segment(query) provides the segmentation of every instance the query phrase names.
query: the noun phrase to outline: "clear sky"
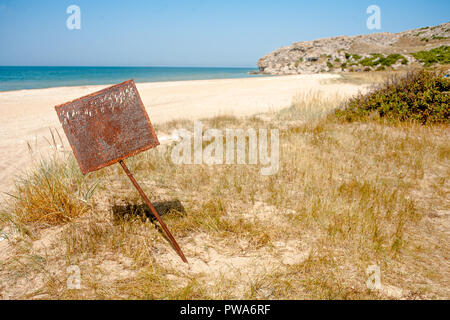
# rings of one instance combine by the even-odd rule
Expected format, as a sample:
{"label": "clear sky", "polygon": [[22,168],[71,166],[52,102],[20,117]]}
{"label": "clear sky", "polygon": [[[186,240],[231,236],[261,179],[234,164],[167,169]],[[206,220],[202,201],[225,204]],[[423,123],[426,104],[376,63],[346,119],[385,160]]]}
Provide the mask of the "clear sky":
{"label": "clear sky", "polygon": [[[426,1],[410,0],[339,0],[317,0],[313,1],[291,0],[192,0],[188,1],[172,0],[153,1],[149,0],[69,0],[40,1],[20,0],[0,0],[0,65],[91,66],[255,66],[258,58],[278,48],[295,42],[340,35],[353,35],[377,32],[397,32],[409,29],[449,22],[450,18],[450,0],[430,0]],[[73,4],[81,8],[81,30],[69,30],[66,26],[66,21],[69,16],[66,12],[67,7]],[[381,30],[367,30],[367,7],[373,4],[381,8]]]}

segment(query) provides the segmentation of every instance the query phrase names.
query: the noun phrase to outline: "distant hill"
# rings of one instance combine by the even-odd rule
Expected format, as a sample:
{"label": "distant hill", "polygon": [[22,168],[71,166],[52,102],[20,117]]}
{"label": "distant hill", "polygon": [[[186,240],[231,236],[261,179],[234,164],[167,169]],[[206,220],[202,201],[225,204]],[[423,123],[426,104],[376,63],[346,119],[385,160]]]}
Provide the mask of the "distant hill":
{"label": "distant hill", "polygon": [[303,42],[297,42],[268,54],[258,60],[259,73],[276,74],[295,74],[329,72],[350,72],[392,69],[396,69],[413,64],[431,65],[437,63],[445,64],[449,63],[450,47],[450,23],[445,23],[437,26],[421,28],[397,33],[382,33],[354,36],[342,36]]}

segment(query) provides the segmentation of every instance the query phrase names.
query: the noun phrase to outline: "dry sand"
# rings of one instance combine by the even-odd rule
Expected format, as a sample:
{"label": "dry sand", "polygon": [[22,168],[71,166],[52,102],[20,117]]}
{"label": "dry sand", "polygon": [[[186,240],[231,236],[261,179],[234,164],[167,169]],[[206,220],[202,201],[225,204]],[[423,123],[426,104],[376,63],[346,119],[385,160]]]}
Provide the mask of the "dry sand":
{"label": "dry sand", "polygon": [[[273,111],[289,106],[292,99],[296,94],[318,90],[331,95],[337,94],[352,95],[365,87],[351,84],[334,83],[327,80],[339,77],[338,75],[323,74],[309,75],[232,79],[145,83],[136,84],[151,119],[152,123],[162,123],[170,120],[183,118],[192,120],[227,114],[238,116],[250,115],[269,111]],[[56,88],[0,92],[0,172],[0,192],[6,192],[11,190],[14,175],[21,172],[29,166],[31,157],[27,145],[28,141],[36,152],[44,155],[48,152],[49,144],[45,139],[50,139],[50,129],[56,129],[63,133],[54,109],[54,106],[99,90],[108,86],[80,86],[78,87],[60,87]]]}

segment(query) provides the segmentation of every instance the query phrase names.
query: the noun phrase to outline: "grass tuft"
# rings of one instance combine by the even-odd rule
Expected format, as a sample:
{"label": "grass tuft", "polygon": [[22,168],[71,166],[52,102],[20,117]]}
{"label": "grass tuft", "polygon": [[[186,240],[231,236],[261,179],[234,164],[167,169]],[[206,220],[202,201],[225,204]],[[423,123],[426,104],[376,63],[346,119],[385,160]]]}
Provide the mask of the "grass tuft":
{"label": "grass tuft", "polygon": [[83,176],[73,156],[66,156],[55,155],[47,159],[41,159],[34,168],[29,170],[23,175],[16,180],[14,190],[8,194],[7,205],[2,209],[0,219],[3,221],[9,221],[20,227],[27,225],[31,225],[39,228],[53,226],[68,222],[82,215],[88,211],[90,207],[90,201],[98,184]]}

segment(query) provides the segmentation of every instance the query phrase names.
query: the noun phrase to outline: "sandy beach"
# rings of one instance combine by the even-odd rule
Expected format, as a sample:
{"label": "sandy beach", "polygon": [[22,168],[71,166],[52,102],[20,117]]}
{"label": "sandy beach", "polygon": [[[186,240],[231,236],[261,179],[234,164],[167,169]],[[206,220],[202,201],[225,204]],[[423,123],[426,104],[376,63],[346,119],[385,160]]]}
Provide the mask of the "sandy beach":
{"label": "sandy beach", "polygon": [[[228,114],[239,116],[245,116],[280,109],[289,106],[294,96],[303,92],[320,91],[328,95],[340,94],[345,95],[352,95],[365,87],[351,84],[334,83],[328,80],[339,77],[338,75],[324,74],[315,75],[305,75],[236,79],[205,80],[166,82],[138,83],[137,87],[152,122],[159,123],[182,118],[192,120]],[[26,142],[32,145],[35,153],[47,154],[49,147],[50,129],[56,129],[63,133],[55,112],[54,106],[91,93],[106,87],[98,86],[63,87],[54,88],[0,92],[0,157],[2,161],[0,165],[0,192],[8,192],[12,186],[13,177],[28,167],[30,163],[30,153]]]}

